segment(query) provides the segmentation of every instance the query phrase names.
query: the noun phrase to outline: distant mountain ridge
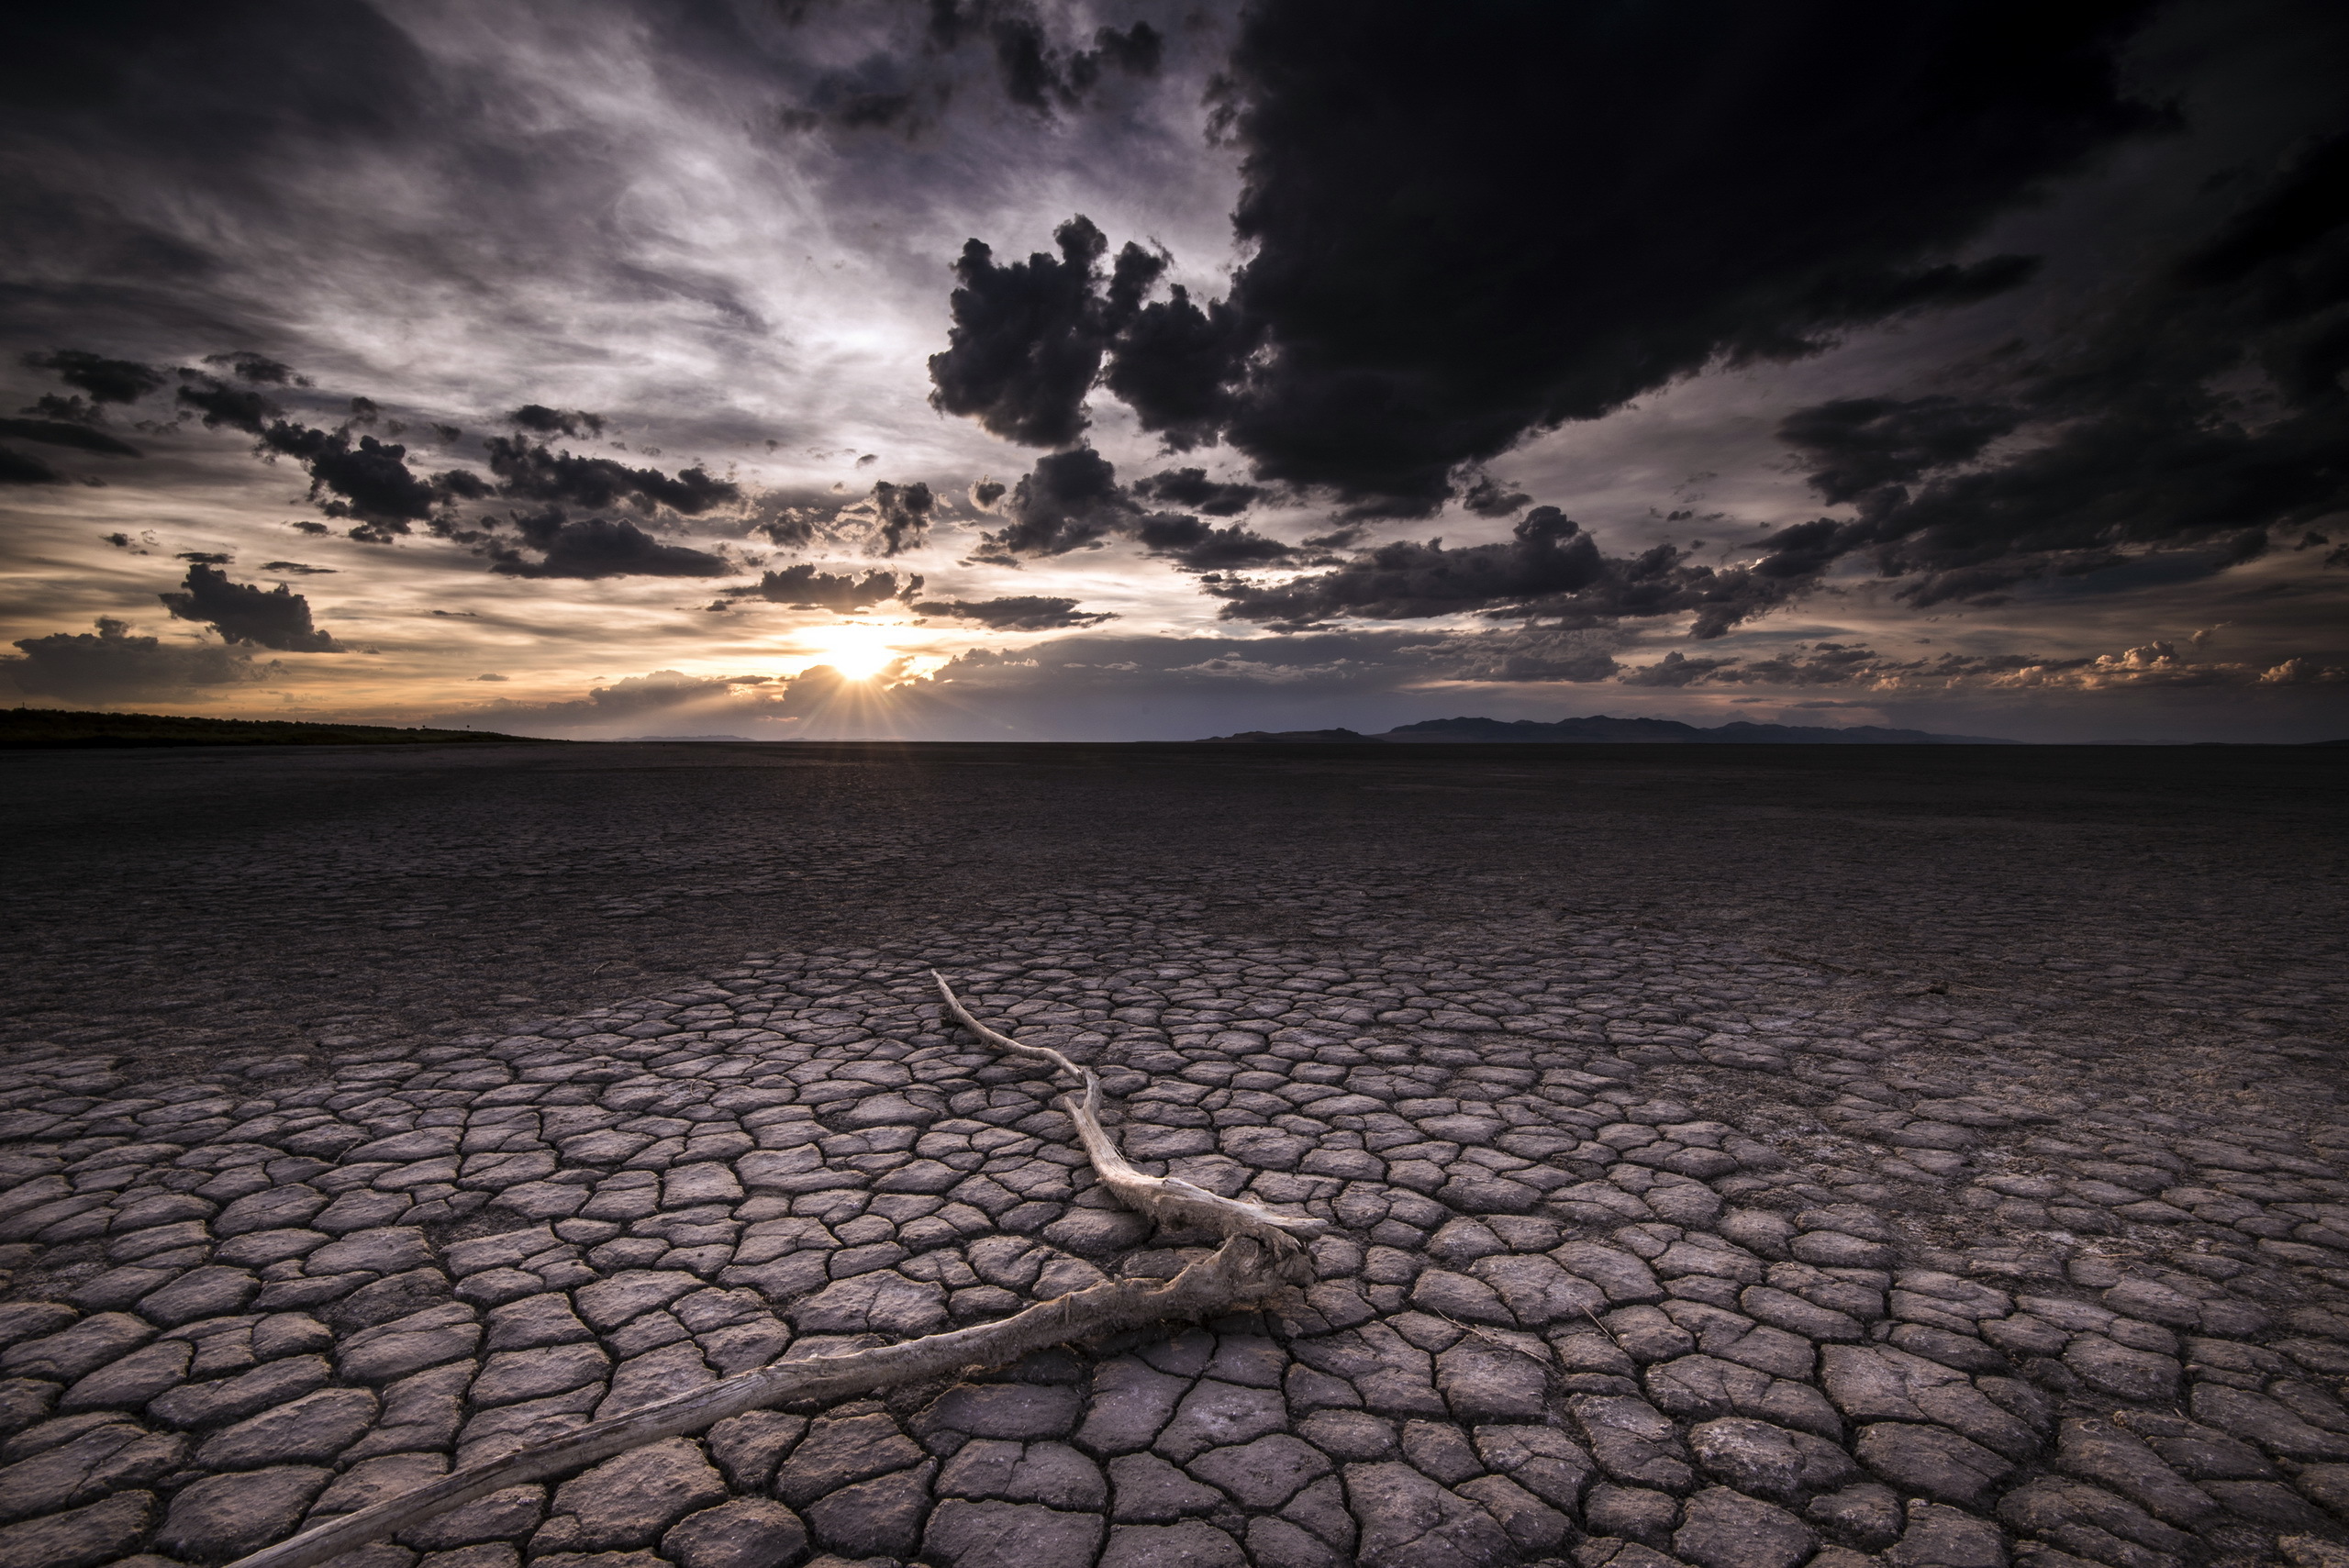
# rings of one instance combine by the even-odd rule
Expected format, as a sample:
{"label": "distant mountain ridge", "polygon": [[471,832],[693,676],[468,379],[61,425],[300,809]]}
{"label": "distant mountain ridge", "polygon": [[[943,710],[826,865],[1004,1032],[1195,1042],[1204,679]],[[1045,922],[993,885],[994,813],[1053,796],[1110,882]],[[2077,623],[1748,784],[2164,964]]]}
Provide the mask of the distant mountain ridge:
{"label": "distant mountain ridge", "polygon": [[1252,731],[1209,739],[1221,741],[1305,743],[1580,742],[1688,744],[2021,744],[2005,739],[1951,735],[1876,726],[1829,728],[1734,721],[1711,728],[1660,718],[1618,718],[1601,715],[1545,722],[1468,717],[1430,720],[1401,726],[1382,734],[1366,735],[1343,728],[1279,732]]}

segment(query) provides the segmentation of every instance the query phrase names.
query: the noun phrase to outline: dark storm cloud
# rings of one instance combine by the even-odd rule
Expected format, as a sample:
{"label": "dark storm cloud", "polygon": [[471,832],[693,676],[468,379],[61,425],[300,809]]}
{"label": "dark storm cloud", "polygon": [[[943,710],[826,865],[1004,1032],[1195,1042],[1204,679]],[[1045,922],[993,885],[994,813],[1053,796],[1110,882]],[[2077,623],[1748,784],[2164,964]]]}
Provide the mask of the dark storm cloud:
{"label": "dark storm cloud", "polygon": [[2303,251],[2349,222],[2349,133],[2343,133],[2310,150],[2274,189],[2265,193],[2235,216],[2216,238],[2177,264],[2176,279],[2188,289],[2224,286],[2243,282],[2273,262]]}
{"label": "dark storm cloud", "polygon": [[885,54],[874,54],[846,70],[829,72],[814,82],[799,106],[784,111],[779,121],[787,129],[805,132],[826,125],[846,132],[896,128],[910,134],[925,130],[952,97],[953,83],[943,76],[915,79],[899,61]]}
{"label": "dark storm cloud", "polygon": [[516,547],[493,539],[484,545],[495,573],[517,578],[592,580],[623,576],[706,578],[729,575],[734,569],[719,555],[685,546],[663,543],[626,519],[584,518],[570,521],[558,508],[516,519],[527,546],[542,553],[535,562]]}
{"label": "dark storm cloud", "polygon": [[135,402],[168,384],[163,372],[138,361],[109,358],[81,350],[56,350],[46,353],[26,353],[24,362],[29,367],[52,372],[69,385],[87,394],[95,404]]}
{"label": "dark storm cloud", "polygon": [[1883,398],[1843,398],[1799,410],[1782,420],[1777,436],[1802,454],[1813,486],[1829,503],[1846,503],[1882,486],[1911,483],[1930,470],[1955,465],[1976,458],[1990,442],[2014,430],[2021,418],[2012,408],[1938,395],[1904,401]]}
{"label": "dark storm cloud", "polygon": [[[1795,412],[1780,427],[1825,500],[1853,505],[1857,517],[1809,522],[1771,537],[1762,572],[1813,573],[1846,554],[1862,553],[1914,606],[1991,600],[2026,584],[2148,574],[2173,581],[2214,573],[2264,553],[2272,541],[2349,506],[2349,395],[2341,380],[2349,360],[2349,207],[2336,199],[2349,175],[2349,136],[2316,146],[2249,196],[2214,233],[2191,237],[2099,313],[2077,324],[2059,350],[2011,364],[1995,398],[1845,399]],[[1987,444],[2013,431],[2013,450],[1978,462]],[[2264,393],[2244,394],[2245,378],[2264,379]]]}
{"label": "dark storm cloud", "polygon": [[1280,541],[1257,534],[1237,523],[1217,528],[1191,516],[1160,513],[1144,516],[1130,528],[1131,536],[1152,554],[1172,561],[1183,571],[1210,572],[1264,567],[1288,562],[1295,552]]}
{"label": "dark storm cloud", "polygon": [[156,637],[133,635],[127,621],[100,617],[95,633],[59,633],[15,640],[18,656],[0,658],[0,681],[12,683],[22,695],[83,702],[110,702],[167,695],[195,688],[249,683],[267,677],[277,666],[257,666],[250,656],[217,643],[165,642]]}
{"label": "dark storm cloud", "polygon": [[1087,447],[1040,458],[1033,470],[1016,484],[1003,507],[1011,519],[1006,528],[986,537],[990,545],[1004,558],[1057,555],[1099,542],[1138,511],[1116,482],[1114,465]]}
{"label": "dark storm cloud", "polygon": [[1339,618],[1411,619],[1470,613],[1559,617],[1573,625],[1620,617],[1694,614],[1697,637],[1718,637],[1740,621],[1785,600],[1790,588],[1750,573],[1691,565],[1675,547],[1664,544],[1635,557],[1606,557],[1591,536],[1554,506],[1542,506],[1521,518],[1506,542],[1448,548],[1441,540],[1397,542],[1375,548],[1337,568],[1274,585],[1230,580],[1207,584],[1208,592],[1226,600],[1222,618],[1254,621],[1283,628],[1315,627]]}
{"label": "dark storm cloud", "polygon": [[606,425],[603,416],[587,411],[559,409],[530,403],[516,409],[507,417],[508,422],[541,436],[562,435],[576,439],[601,436]]}
{"label": "dark storm cloud", "polygon": [[[1368,510],[1423,515],[1443,503],[1462,465],[1493,458],[1528,432],[1599,416],[1710,362],[1787,359],[1816,351],[1841,330],[1915,310],[1981,300],[2029,276],[2027,258],[1965,261],[1959,252],[1995,217],[2120,138],[2162,122],[2117,86],[2112,51],[2148,6],[2127,0],[2058,7],[1943,3],[1891,7],[1831,0],[1753,11],[1726,5],[1638,9],[1470,4],[1431,14],[1404,1],[1274,0],[1250,9],[1230,63],[1224,127],[1244,155],[1235,237],[1252,251],[1226,300],[1201,310],[1186,294],[1137,313],[1109,347],[1108,384],[1178,449],[1222,435],[1271,480],[1323,487]],[[1060,373],[996,376],[1022,391],[1014,419],[938,365],[941,408],[976,414],[1008,438],[1050,445],[1072,439],[1088,377],[1083,267],[1056,267],[1050,319],[995,312],[983,337],[993,366],[1052,356]],[[985,247],[964,252],[986,276]]]}
{"label": "dark storm cloud", "polygon": [[715,478],[699,467],[685,469],[673,476],[653,469],[633,469],[613,459],[583,457],[518,439],[494,437],[485,439],[490,468],[498,480],[499,495],[599,509],[627,501],[644,510],[661,505],[690,517],[740,499],[741,490],[731,482]]}
{"label": "dark storm cloud", "polygon": [[[995,13],[984,25],[997,64],[1004,93],[1011,101],[1047,116],[1056,107],[1074,107],[1097,83],[1105,64],[1136,76],[1155,75],[1163,58],[1163,38],[1144,20],[1122,30],[1104,27],[1096,30],[1094,49],[1063,53],[1051,43],[1041,20],[1024,6],[974,6],[974,14]],[[933,37],[959,38],[963,27],[950,24],[942,29],[933,23]],[[953,0],[945,0],[943,10],[953,11]]]}
{"label": "dark storm cloud", "polygon": [[[1109,71],[1145,80],[1157,75],[1163,61],[1165,38],[1145,20],[1121,29],[1100,26],[1087,39],[1055,36],[1034,6],[1017,0],[977,0],[972,4],[932,0],[919,47],[897,54],[884,46],[849,66],[823,72],[778,118],[785,128],[801,133],[826,128],[843,133],[886,130],[916,140],[930,131],[955,96],[986,77],[1004,98],[1047,122],[1085,106]],[[787,13],[796,25],[807,13],[796,9]]]}
{"label": "dark storm cloud", "polygon": [[1473,476],[1461,498],[1465,509],[1475,515],[1487,517],[1497,517],[1508,516],[1530,505],[1533,497],[1486,474],[1479,473]]}
{"label": "dark storm cloud", "polygon": [[5,448],[0,448],[0,484],[51,484],[66,483],[64,477],[38,458]]}
{"label": "dark storm cloud", "polygon": [[203,362],[220,367],[239,381],[262,384],[308,387],[311,384],[307,378],[298,375],[290,365],[251,350],[233,350],[205,356]]}
{"label": "dark storm cloud", "polygon": [[[1281,563],[1294,558],[1289,547],[1235,524],[1216,528],[1192,515],[1146,510],[1116,479],[1114,465],[1087,447],[1039,458],[1033,470],[1015,485],[1001,508],[1011,519],[1005,528],[986,536],[978,558],[1009,564],[1026,557],[1047,557],[1097,546],[1111,538],[1129,538],[1185,570],[1213,571]],[[1208,485],[1201,484],[1212,499],[1245,487]],[[1161,473],[1143,482],[1159,494],[1167,476]],[[1181,475],[1200,471],[1176,471],[1176,487],[1195,488]]]}
{"label": "dark storm cloud", "polygon": [[142,455],[138,448],[105,432],[82,424],[52,420],[0,418],[0,435],[18,439],[61,446],[99,454],[138,457]]}
{"label": "dark storm cloud", "polygon": [[1188,508],[1213,517],[1238,516],[1264,497],[1266,492],[1258,485],[1211,481],[1203,468],[1188,467],[1162,471],[1135,481],[1131,488],[1137,496]]}
{"label": "dark storm cloud", "polygon": [[0,129],[19,152],[8,218],[42,225],[42,283],[81,301],[162,284],[202,284],[224,264],[217,229],[199,244],[143,217],[123,191],[91,182],[100,170],[134,168],[159,190],[228,195],[251,212],[283,216],[283,196],[268,183],[294,147],[341,152],[397,143],[429,129],[435,96],[429,61],[403,30],[360,0],[317,0],[317,4],[191,7],[133,0],[122,5],[38,6],[12,18],[10,47],[0,58]]}
{"label": "dark storm cloud", "polygon": [[1144,428],[1158,434],[1171,450],[1186,451],[1216,443],[1240,406],[1239,394],[1231,384],[1264,336],[1262,324],[1243,317],[1227,300],[1211,300],[1204,308],[1193,302],[1187,286],[1174,284],[1168,300],[1146,304],[1125,328],[1102,381],[1108,390],[1133,408]]}
{"label": "dark storm cloud", "polygon": [[185,383],[177,390],[176,401],[197,413],[206,428],[228,428],[241,430],[258,437],[265,433],[266,422],[283,412],[280,406],[264,394],[247,387],[238,387],[200,373],[183,371]]}
{"label": "dark storm cloud", "polygon": [[1027,631],[1092,626],[1115,617],[1108,612],[1088,613],[1078,610],[1076,599],[1030,595],[999,597],[984,601],[923,601],[909,606],[918,615],[974,621],[994,629]]}
{"label": "dark storm cloud", "polygon": [[880,520],[884,555],[894,555],[922,541],[936,501],[925,482],[900,486],[883,481],[875,485],[873,500]]}
{"label": "dark storm cloud", "polygon": [[183,590],[158,595],[174,618],[211,624],[228,644],[250,643],[281,651],[339,652],[345,651],[328,631],[315,627],[307,600],[281,583],[273,591],[231,581],[217,567],[200,563],[191,565]]}
{"label": "dark storm cloud", "polygon": [[[380,406],[363,395],[349,399],[350,417],[331,430],[286,419],[282,407],[259,386],[310,387],[289,365],[249,350],[209,355],[203,361],[221,373],[183,369],[176,398],[208,428],[229,428],[255,437],[257,453],[292,458],[309,473],[311,498],[327,516],[354,519],[353,539],[384,544],[426,522],[438,533],[478,543],[482,534],[461,527],[454,507],[495,495],[598,508],[626,502],[645,512],[662,506],[691,517],[741,500],[740,487],[695,466],[674,473],[557,450],[522,437],[486,439],[494,483],[462,468],[425,476],[409,466],[406,446],[356,430],[381,419]],[[495,569],[513,575],[588,577],[622,574],[717,575],[724,573],[715,556],[660,544],[636,528],[596,522],[576,525],[560,539],[531,542],[552,552],[536,563],[508,550]],[[161,384],[146,367],[62,350],[35,359],[40,366],[117,393]],[[56,421],[0,420],[0,433],[117,455],[139,455],[126,442],[84,426]],[[607,422],[597,414],[530,404],[515,410],[508,420],[526,430],[574,436],[600,434]],[[53,482],[56,476],[38,463],[25,469],[19,482]],[[907,514],[928,501],[927,490],[898,508]]]}
{"label": "dark storm cloud", "polygon": [[959,284],[949,301],[952,318],[948,349],[929,361],[935,406],[948,413],[975,417],[991,432],[1027,445],[1063,446],[1074,441],[1087,424],[1081,402],[1097,377],[1108,340],[1133,317],[1143,295],[1165,268],[1165,260],[1128,242],[1106,279],[1099,266],[1108,240],[1081,214],[1054,230],[1060,259],[1041,252],[997,266],[988,245],[972,239],[952,268]]}
{"label": "dark storm cloud", "polygon": [[347,430],[329,431],[278,421],[262,435],[265,448],[299,460],[312,475],[312,498],[328,495],[319,507],[329,516],[355,517],[395,532],[407,532],[406,524],[428,519],[440,497],[431,484],[406,467],[405,446],[362,435],[354,446]]}
{"label": "dark storm cloud", "polygon": [[892,572],[872,571],[860,579],[854,573],[829,574],[804,562],[780,572],[767,572],[756,585],[727,590],[728,598],[759,599],[799,608],[816,608],[847,611],[861,610],[887,600],[913,595],[919,590],[923,578],[913,574],[902,583]]}

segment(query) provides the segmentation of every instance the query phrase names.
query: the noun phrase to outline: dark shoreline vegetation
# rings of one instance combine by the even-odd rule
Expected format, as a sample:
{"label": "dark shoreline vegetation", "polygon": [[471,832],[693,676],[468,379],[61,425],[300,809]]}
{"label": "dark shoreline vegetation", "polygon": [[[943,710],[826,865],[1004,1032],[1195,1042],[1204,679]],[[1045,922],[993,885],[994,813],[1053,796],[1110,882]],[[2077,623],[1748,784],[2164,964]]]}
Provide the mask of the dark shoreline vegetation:
{"label": "dark shoreline vegetation", "polygon": [[540,744],[566,743],[494,732],[274,720],[256,720],[56,710],[18,707],[0,711],[0,749],[213,746],[390,745],[487,741]]}

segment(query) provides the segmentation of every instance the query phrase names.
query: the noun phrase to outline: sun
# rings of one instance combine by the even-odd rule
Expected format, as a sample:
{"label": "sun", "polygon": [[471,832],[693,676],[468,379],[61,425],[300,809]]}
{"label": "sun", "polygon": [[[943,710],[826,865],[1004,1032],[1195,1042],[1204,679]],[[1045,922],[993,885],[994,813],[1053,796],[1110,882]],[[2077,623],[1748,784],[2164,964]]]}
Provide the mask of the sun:
{"label": "sun", "polygon": [[882,673],[897,658],[897,652],[886,644],[886,628],[852,623],[822,629],[818,635],[818,644],[813,662],[829,666],[849,681],[865,681]]}

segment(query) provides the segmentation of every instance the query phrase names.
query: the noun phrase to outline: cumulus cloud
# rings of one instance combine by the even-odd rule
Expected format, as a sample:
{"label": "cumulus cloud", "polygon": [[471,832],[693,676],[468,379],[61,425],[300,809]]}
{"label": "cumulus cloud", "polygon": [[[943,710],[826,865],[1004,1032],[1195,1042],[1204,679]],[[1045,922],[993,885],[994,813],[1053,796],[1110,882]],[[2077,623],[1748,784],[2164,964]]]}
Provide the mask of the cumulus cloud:
{"label": "cumulus cloud", "polygon": [[1131,319],[1147,290],[1164,270],[1166,261],[1129,241],[1106,277],[1099,265],[1108,241],[1090,220],[1079,214],[1053,232],[1060,258],[1038,251],[1024,261],[996,264],[991,248],[975,238],[967,242],[952,271],[959,284],[949,300],[952,321],[947,350],[930,358],[933,404],[944,412],[971,416],[998,436],[1029,445],[1061,446],[1074,442],[1088,422],[1081,407],[1112,336]]}
{"label": "cumulus cloud", "polygon": [[[1272,480],[1322,487],[1368,510],[1425,515],[1453,494],[1458,471],[1500,453],[1528,432],[1599,416],[1709,362],[1798,358],[1851,326],[1995,295],[2032,274],[2028,257],[1959,258],[1993,218],[2115,140],[2162,120],[2119,87],[2113,49],[2147,7],[2122,2],[2050,14],[2028,6],[1884,7],[1822,0],[1761,15],[1718,4],[1665,13],[1473,5],[1435,29],[1405,0],[1281,0],[1249,9],[1224,82],[1219,128],[1241,147],[1245,184],[1232,221],[1248,256],[1225,299],[1200,307],[1181,289],[1109,328],[1108,385],[1177,450],[1227,438]],[[999,435],[1049,445],[1074,439],[1097,338],[1063,325],[1085,319],[1092,274],[1074,263],[1054,268],[1052,315],[988,317],[989,362],[1009,366],[1069,345],[1059,375],[1021,377],[1020,417],[1006,420],[940,373],[941,407],[981,415]],[[1720,90],[1728,69],[1768,93]]]}
{"label": "cumulus cloud", "polygon": [[1091,626],[1116,617],[1108,612],[1087,613],[1078,610],[1076,599],[1029,595],[999,597],[982,601],[922,601],[910,606],[918,615],[974,621],[994,629],[1025,631]]}
{"label": "cumulus cloud", "polygon": [[507,416],[507,422],[541,436],[562,435],[575,439],[600,437],[605,429],[606,420],[601,415],[582,410],[559,409],[534,403],[522,406]]}
{"label": "cumulus cloud", "polygon": [[254,584],[234,583],[218,567],[199,562],[191,565],[182,590],[158,595],[174,618],[209,624],[230,644],[249,643],[282,651],[340,653],[346,650],[326,630],[314,626],[308,600],[282,583],[274,590],[264,590]]}
{"label": "cumulus cloud", "polygon": [[1530,494],[1520,491],[1488,474],[1476,473],[1473,474],[1460,500],[1464,507],[1477,516],[1494,517],[1508,516],[1530,505],[1533,498]]}
{"label": "cumulus cloud", "polygon": [[918,482],[905,486],[884,482],[875,484],[873,500],[879,520],[884,555],[894,555],[922,542],[936,502],[927,484]]}
{"label": "cumulus cloud", "polygon": [[1802,455],[1812,484],[1829,503],[1847,503],[1884,486],[1910,484],[1932,470],[1954,466],[1976,458],[1992,441],[2012,431],[2021,421],[2017,411],[2003,406],[1936,395],[1906,400],[1875,397],[1837,399],[1798,410],[1780,421],[1778,437]]}
{"label": "cumulus cloud", "polygon": [[29,367],[51,372],[67,384],[87,394],[93,404],[131,404],[168,384],[167,375],[154,367],[133,361],[112,358],[80,350],[57,350],[43,353],[26,353],[24,362]]}
{"label": "cumulus cloud", "polygon": [[1187,467],[1162,471],[1135,481],[1131,488],[1136,496],[1185,507],[1213,517],[1232,517],[1247,510],[1268,494],[1262,486],[1210,480],[1203,467]]}
{"label": "cumulus cloud", "polygon": [[206,355],[202,362],[219,367],[237,380],[252,384],[307,387],[312,384],[307,378],[298,375],[290,365],[253,350],[240,350]]}
{"label": "cumulus cloud", "polygon": [[265,394],[248,386],[241,387],[201,373],[183,370],[184,384],[175,392],[178,404],[198,415],[205,427],[235,428],[258,437],[264,434],[266,422],[283,413],[282,406]]}
{"label": "cumulus cloud", "polygon": [[489,467],[499,482],[500,495],[599,509],[628,502],[641,510],[662,506],[686,516],[695,516],[741,499],[740,488],[732,482],[715,478],[698,465],[671,475],[655,469],[629,467],[613,459],[584,457],[517,438],[491,437],[486,441]]}
{"label": "cumulus cloud", "polygon": [[1694,635],[1709,639],[1786,599],[1791,586],[1751,573],[1691,565],[1677,548],[1666,544],[1630,558],[1605,556],[1590,535],[1553,506],[1528,512],[1504,542],[1447,548],[1441,539],[1395,542],[1365,550],[1341,566],[1275,584],[1230,579],[1208,581],[1207,591],[1226,600],[1221,617],[1288,628],[1319,626],[1341,618],[1413,619],[1468,613],[1555,617],[1581,625],[1620,617],[1692,615]]}
{"label": "cumulus cloud", "polygon": [[329,516],[352,517],[404,534],[410,523],[429,518],[442,494],[406,466],[406,447],[381,441],[372,435],[361,436],[354,445],[347,429],[331,431],[277,421],[262,435],[267,449],[296,459],[310,472],[312,498],[326,496],[319,508]]}
{"label": "cumulus cloud", "polygon": [[[1116,477],[1114,465],[1088,447],[1044,456],[1013,488],[1001,508],[1009,519],[1006,527],[985,536],[977,558],[1005,563],[1097,547],[1112,538],[1128,538],[1185,570],[1205,572],[1269,565],[1291,560],[1291,548],[1234,522],[1217,528],[1193,515],[1149,510]],[[1215,500],[1224,487],[1206,485],[1202,471],[1178,471],[1176,488],[1203,491]],[[1147,480],[1152,494],[1163,492],[1166,474]],[[1201,485],[1190,484],[1186,473],[1199,473]]]}
{"label": "cumulus cloud", "polygon": [[[1100,26],[1087,38],[1055,34],[1050,20],[1022,0],[984,0],[967,6],[940,0],[926,8],[902,7],[899,15],[922,14],[924,22],[918,46],[901,39],[864,53],[853,64],[821,71],[778,119],[786,129],[798,132],[829,131],[842,139],[885,131],[918,143],[957,98],[980,97],[990,84],[1001,97],[1047,124],[1086,105],[1113,73],[1145,82],[1161,72],[1167,39],[1145,19],[1123,28]],[[785,12],[795,30],[806,23],[807,10]]]}
{"label": "cumulus cloud", "polygon": [[24,695],[77,702],[110,703],[166,697],[201,688],[227,686],[263,680],[277,670],[276,664],[260,665],[249,655],[219,643],[173,641],[135,634],[128,623],[113,617],[99,617],[95,633],[59,633],[15,640],[17,655],[0,659],[0,675]]}
{"label": "cumulus cloud", "polygon": [[852,572],[835,574],[824,573],[812,564],[803,562],[781,571],[764,573],[757,584],[727,590],[728,598],[758,599],[796,607],[850,611],[866,609],[879,603],[918,593],[923,578],[913,574],[902,583],[894,573],[875,569],[860,578]]}
{"label": "cumulus cloud", "polygon": [[707,578],[729,575],[733,568],[719,555],[690,547],[662,542],[627,519],[567,518],[559,507],[515,519],[523,542],[540,554],[535,562],[520,549],[495,539],[484,544],[495,573],[519,578],[590,580],[623,576]]}
{"label": "cumulus cloud", "polygon": [[2198,660],[2191,643],[2185,654],[2171,641],[2156,639],[2114,652],[2056,658],[2026,653],[1992,655],[1949,653],[1929,658],[1898,659],[1858,645],[1822,642],[1771,658],[1700,657],[1672,651],[1652,664],[1627,669],[1620,678],[1625,685],[1650,688],[1737,685],[1794,687],[1857,686],[1886,694],[1964,690],[2105,690],[2341,684],[2349,681],[2349,667],[2315,656],[2297,656],[2271,663]]}

